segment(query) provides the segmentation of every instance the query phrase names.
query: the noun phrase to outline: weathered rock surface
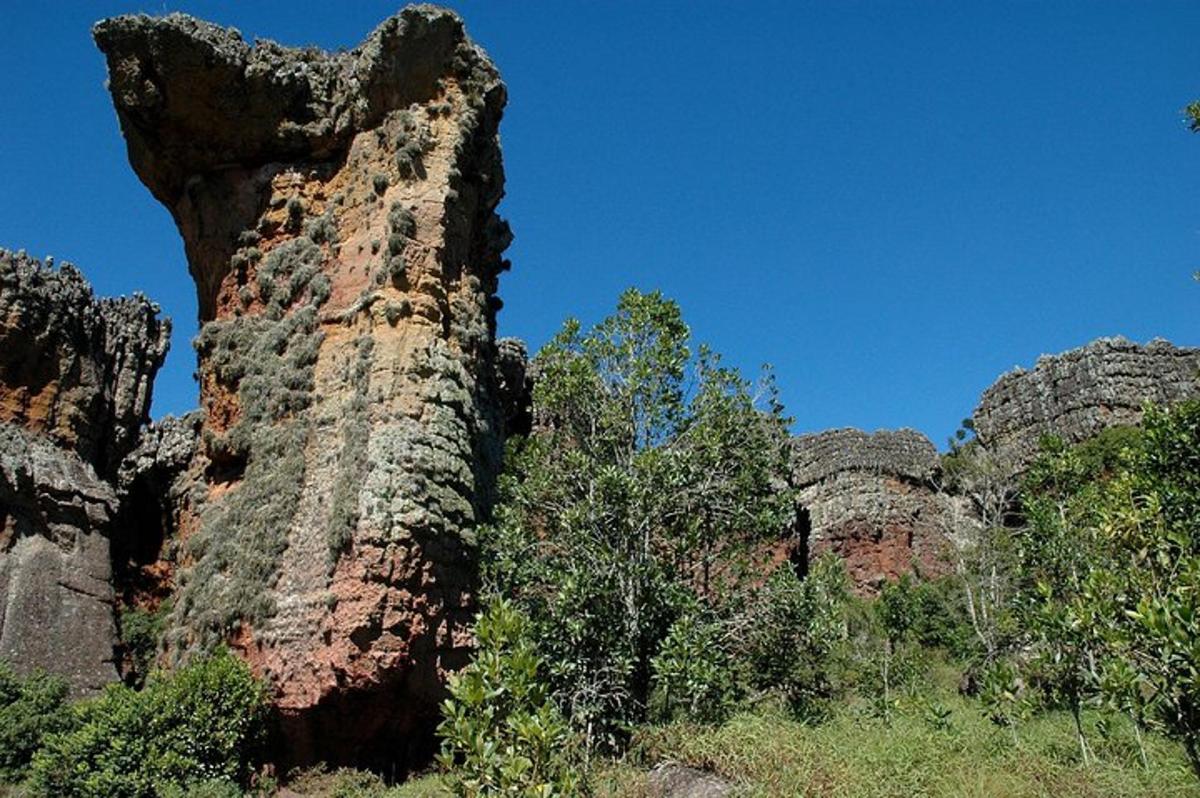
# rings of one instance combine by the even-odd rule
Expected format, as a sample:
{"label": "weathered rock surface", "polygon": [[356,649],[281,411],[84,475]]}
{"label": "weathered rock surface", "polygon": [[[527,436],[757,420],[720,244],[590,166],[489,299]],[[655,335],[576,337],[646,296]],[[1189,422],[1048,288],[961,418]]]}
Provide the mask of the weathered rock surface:
{"label": "weathered rock surface", "polygon": [[176,219],[197,286],[202,328],[198,339],[203,467],[189,518],[175,519],[183,539],[169,642],[177,655],[226,639],[269,681],[282,717],[289,759],[310,760],[318,743],[326,760],[403,769],[406,745],[426,743],[446,672],[466,661],[476,566],[471,528],[490,513],[508,400],[501,396],[494,318],[508,227],[495,213],[504,185],[497,131],[506,91],[487,55],[468,39],[456,14],[429,6],[415,6],[382,23],[357,49],[337,54],[243,41],[238,33],[181,15],[120,17],[97,24],[94,37],[108,60],[110,87],[135,172]]}
{"label": "weathered rock surface", "polygon": [[1144,403],[1168,404],[1200,395],[1200,349],[1178,348],[1160,339],[1143,346],[1122,338],[1105,338],[1057,355],[1040,357],[1032,371],[1017,369],[1006,374],[985,391],[972,417],[977,438],[986,448],[1022,468],[1036,457],[1041,437],[1054,434],[1070,444],[1081,442],[1110,427],[1140,423]]}
{"label": "weathered rock surface", "polygon": [[796,530],[808,558],[831,550],[843,560],[855,591],[872,594],[885,582],[915,570],[930,576],[945,571],[945,502],[930,482],[938,468],[938,454],[932,443],[920,433],[909,429],[868,433],[854,429],[839,429],[797,437],[794,442],[794,481],[800,492],[800,529]]}
{"label": "weathered rock surface", "polygon": [[527,435],[531,432],[534,378],[531,372],[526,345],[522,340],[510,337],[498,339],[496,364],[498,389],[506,434],[513,435]]}
{"label": "weathered rock surface", "polygon": [[657,798],[725,798],[733,793],[730,784],[710,772],[674,763],[663,763],[654,768],[650,773],[647,780],[648,794]]}
{"label": "weathered rock surface", "polygon": [[96,299],[80,272],[69,263],[55,269],[23,254],[0,249],[0,423],[13,424],[47,437],[60,446],[75,452],[105,477],[113,475],[122,458],[134,446],[139,429],[148,417],[153,379],[166,354],[170,336],[170,322],[158,316],[159,307],[144,298]]}
{"label": "weathered rock surface", "polygon": [[138,446],[126,456],[119,469],[116,484],[119,502],[112,547],[115,582],[124,605],[153,610],[173,593],[181,546],[195,526],[198,516],[198,503],[207,493],[204,475],[208,463],[203,454],[201,444],[202,413],[195,411],[182,417],[168,416],[147,426],[139,437]]}
{"label": "weathered rock surface", "polygon": [[65,263],[59,270],[23,255],[0,250],[0,656],[23,672],[39,668],[66,676],[77,696],[92,692],[116,678],[110,534],[118,503],[116,490],[110,479],[147,418],[152,382],[169,346],[169,324],[145,298],[97,300],[77,269]]}

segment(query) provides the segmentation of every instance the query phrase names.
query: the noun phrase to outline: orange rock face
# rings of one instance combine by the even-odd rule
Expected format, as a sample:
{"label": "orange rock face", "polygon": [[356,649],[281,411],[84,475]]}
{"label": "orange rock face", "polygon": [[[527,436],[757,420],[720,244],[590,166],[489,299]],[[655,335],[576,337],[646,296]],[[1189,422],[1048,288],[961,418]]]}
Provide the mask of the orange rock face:
{"label": "orange rock face", "polygon": [[418,5],[384,22],[357,49],[336,55],[260,42],[251,47],[236,33],[183,16],[115,18],[98,24],[94,38],[109,60],[110,86],[135,172],[176,218],[197,286],[202,327],[197,343],[203,419],[193,528],[182,548],[168,647],[178,656],[223,640],[236,648],[271,684],[291,762],[309,761],[319,740],[323,758],[395,770],[421,757],[447,671],[461,665],[468,654],[475,567],[472,528],[489,513],[504,431],[496,375],[495,295],[509,228],[494,212],[504,190],[497,131],[506,92],[494,68],[451,12]]}

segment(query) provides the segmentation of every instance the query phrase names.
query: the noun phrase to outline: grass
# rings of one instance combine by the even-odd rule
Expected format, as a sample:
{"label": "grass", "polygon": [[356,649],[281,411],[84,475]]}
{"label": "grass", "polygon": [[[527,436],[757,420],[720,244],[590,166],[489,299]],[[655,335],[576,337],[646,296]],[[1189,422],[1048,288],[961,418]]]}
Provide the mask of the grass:
{"label": "grass", "polygon": [[[594,770],[591,784],[595,798],[650,798],[646,775],[658,762],[673,761],[711,771],[733,783],[737,798],[1147,798],[1200,797],[1200,789],[1177,742],[1155,735],[1145,735],[1149,769],[1143,769],[1130,723],[1093,712],[1085,720],[1097,763],[1082,765],[1070,715],[1060,712],[1043,713],[1020,724],[1014,741],[1011,730],[997,727],[985,718],[977,701],[959,696],[948,678],[923,695],[901,699],[887,721],[873,714],[866,702],[845,703],[822,725],[807,725],[790,719],[780,707],[767,703],[737,715],[718,727],[684,723],[644,728],[636,733],[630,753],[622,760],[601,762]],[[380,784],[372,791],[354,792],[336,788],[331,773],[300,795],[325,798],[452,798],[437,775],[426,776],[389,789]]]}
{"label": "grass", "polygon": [[[770,708],[738,715],[719,727],[679,725],[649,729],[639,734],[632,759],[650,765],[667,759],[710,770],[737,785],[737,795],[747,798],[818,796],[825,798],[911,798],[1010,798],[1047,795],[1056,798],[1164,798],[1200,795],[1200,790],[1177,743],[1157,736],[1146,738],[1149,770],[1142,768],[1130,724],[1115,722],[1106,739],[1099,734],[1097,714],[1087,719],[1098,763],[1082,766],[1069,714],[1045,713],[1018,726],[1016,743],[1009,730],[997,728],[983,716],[977,703],[949,691],[939,691],[935,700],[913,700],[897,708],[889,723],[869,713],[865,706],[848,705],[840,709],[830,721],[818,726],[803,725]],[[617,786],[607,794],[614,798],[635,798],[645,791],[629,762],[614,764],[606,777]]]}

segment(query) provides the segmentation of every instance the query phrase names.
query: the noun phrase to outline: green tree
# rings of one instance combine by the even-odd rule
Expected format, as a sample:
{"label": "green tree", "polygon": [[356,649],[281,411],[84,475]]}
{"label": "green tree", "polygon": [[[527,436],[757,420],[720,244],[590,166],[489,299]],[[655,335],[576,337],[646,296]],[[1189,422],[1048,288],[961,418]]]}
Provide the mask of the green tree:
{"label": "green tree", "polygon": [[1023,583],[1019,595],[1021,618],[1033,656],[1027,660],[1027,672],[1050,704],[1067,708],[1074,719],[1081,756],[1085,765],[1093,758],[1082,724],[1082,709],[1099,694],[1099,662],[1104,655],[1103,640],[1097,627],[1098,613],[1087,601],[1087,586],[1093,570],[1108,562],[1109,552],[1099,539],[1096,513],[1101,493],[1100,478],[1112,468],[1119,449],[1106,454],[1099,443],[1089,447],[1068,447],[1056,438],[1043,440],[1042,453],[1026,475],[1021,503],[1028,523],[1017,539]]}
{"label": "green tree", "polygon": [[630,290],[621,295],[616,312],[589,331],[573,320],[537,355],[533,435],[510,443],[496,524],[482,533],[486,580],[498,594],[513,597],[531,617],[540,650],[550,664],[555,697],[583,734],[588,747],[618,745],[626,728],[644,719],[652,681],[652,661],[673,623],[695,601],[715,607],[741,588],[763,541],[782,537],[794,514],[794,498],[787,484],[790,448],[785,419],[768,373],[758,385],[751,384],[702,346],[693,354],[691,336],[676,304],[659,295]]}
{"label": "green tree", "polygon": [[1113,555],[1093,572],[1083,601],[1106,620],[1101,630],[1117,662],[1106,670],[1104,684],[1111,700],[1138,720],[1154,722],[1182,741],[1198,778],[1200,774],[1200,402],[1189,402],[1172,409],[1146,408],[1141,446],[1126,448],[1123,468],[1105,484],[1099,507],[1100,537]]}
{"label": "green tree", "polygon": [[815,561],[803,581],[789,568],[779,568],[756,595],[746,616],[748,646],[745,653],[751,684],[760,691],[776,691],[782,694],[793,714],[803,721],[820,721],[828,715],[839,688],[836,677],[840,646],[847,636],[847,582],[843,565],[835,556],[829,555]]}
{"label": "green tree", "polygon": [[725,720],[739,698],[740,690],[736,663],[732,653],[725,625],[698,607],[681,615],[670,628],[652,662],[653,686],[650,704],[652,722],[666,722],[682,719],[698,722],[715,723]]}
{"label": "green tree", "polygon": [[31,760],[47,736],[66,731],[74,725],[74,717],[67,703],[68,685],[63,679],[38,671],[25,678],[20,677],[4,662],[0,660],[0,783],[16,782],[24,778]]}

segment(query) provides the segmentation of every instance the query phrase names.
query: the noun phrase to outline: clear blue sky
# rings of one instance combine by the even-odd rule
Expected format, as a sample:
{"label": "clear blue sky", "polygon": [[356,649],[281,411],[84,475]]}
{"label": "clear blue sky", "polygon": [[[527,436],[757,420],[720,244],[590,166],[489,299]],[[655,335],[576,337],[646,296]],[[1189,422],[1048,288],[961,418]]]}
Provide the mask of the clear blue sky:
{"label": "clear blue sky", "polygon": [[[726,2],[453,2],[510,85],[510,104],[502,128],[509,191],[501,210],[514,226],[513,270],[502,278],[501,332],[541,345],[568,315],[597,320],[627,285],[660,289],[680,302],[696,335],[745,369],[772,362],[798,432],[839,426],[919,428],[941,445],[992,379],[1013,366],[1108,334],[1200,345],[1200,287],[1190,277],[1200,265],[1200,137],[1187,133],[1179,109],[1200,94],[1200,2],[1099,2],[1074,3]],[[76,261],[103,295],[145,291],[177,322],[172,352],[155,389],[155,415],[194,407],[195,296],[174,224],[130,170],[88,27],[97,18],[121,12],[182,10],[289,44],[351,47],[398,5],[384,2],[0,1],[0,93],[4,120],[0,127],[0,245]]]}

